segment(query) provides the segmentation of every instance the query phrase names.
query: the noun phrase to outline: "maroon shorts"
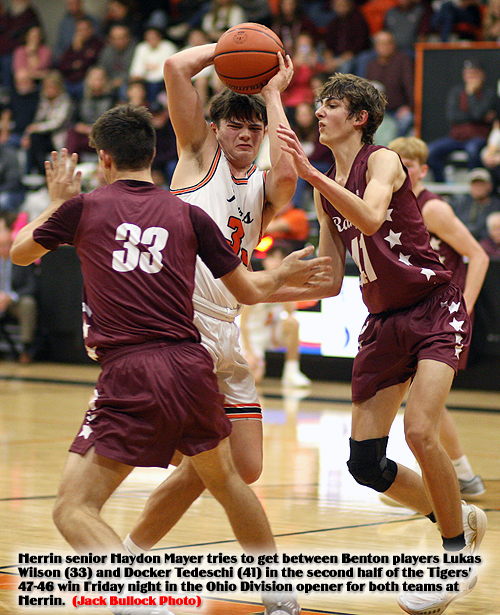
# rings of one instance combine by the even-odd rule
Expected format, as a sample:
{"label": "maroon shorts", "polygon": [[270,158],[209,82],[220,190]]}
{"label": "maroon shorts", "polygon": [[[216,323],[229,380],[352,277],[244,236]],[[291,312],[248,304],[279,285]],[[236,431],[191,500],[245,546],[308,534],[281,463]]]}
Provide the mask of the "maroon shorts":
{"label": "maroon shorts", "polygon": [[94,445],[97,454],[132,466],[145,466],[168,467],[175,450],[191,456],[213,448],[231,432],[231,425],[224,411],[223,396],[219,393],[211,356],[201,344],[188,342],[179,343],[153,342],[114,351],[102,361],[102,370],[97,383],[95,398],[91,400],[84,422],[69,451],[84,454]]}
{"label": "maroon shorts", "polygon": [[419,360],[430,359],[448,364],[457,372],[461,353],[469,348],[471,332],[470,322],[460,290],[455,284],[451,283],[410,308],[389,313],[369,314],[359,338],[360,348],[353,365],[352,391],[352,401],[360,402],[371,398],[380,390],[406,381],[415,374]]}

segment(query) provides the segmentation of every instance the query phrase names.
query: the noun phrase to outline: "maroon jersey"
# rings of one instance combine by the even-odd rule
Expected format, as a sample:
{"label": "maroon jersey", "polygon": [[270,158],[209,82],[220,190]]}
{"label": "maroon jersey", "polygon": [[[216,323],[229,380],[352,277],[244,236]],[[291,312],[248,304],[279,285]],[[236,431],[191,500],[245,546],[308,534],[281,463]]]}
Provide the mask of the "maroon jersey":
{"label": "maroon jersey", "polygon": [[[462,255],[457,252],[448,244],[434,234],[430,233],[430,240],[431,246],[437,253],[441,262],[452,272],[452,281],[456,283],[463,292],[465,287],[465,283],[467,268]],[[421,211],[423,211],[424,205],[430,200],[437,199],[442,200],[439,196],[424,188],[417,197],[417,202]]]}
{"label": "maroon jersey", "polygon": [[[430,245],[430,237],[422,218],[416,199],[411,189],[411,185],[408,175],[401,188],[393,194],[385,219],[378,231],[371,236],[364,235],[349,221],[337,211],[333,205],[322,196],[322,204],[325,211],[332,219],[346,246],[360,270],[360,280],[363,300],[371,314],[411,307],[451,280],[451,272],[443,265]],[[368,145],[364,144],[354,160],[345,188],[362,198],[367,184],[366,175],[369,156],[382,146]],[[328,173],[329,178],[335,179],[335,164]]]}
{"label": "maroon jersey", "polygon": [[198,253],[216,278],[229,273],[241,262],[231,249],[216,225],[206,213],[148,182],[121,180],[86,194],[81,194],[65,202],[44,224],[34,231],[34,239],[46,249],[53,250],[61,244],[74,245],[80,258],[84,282],[83,323],[85,343],[90,356],[100,360],[109,349],[132,344],[139,344],[153,340],[199,341],[199,333],[193,322],[192,298],[196,257]]}

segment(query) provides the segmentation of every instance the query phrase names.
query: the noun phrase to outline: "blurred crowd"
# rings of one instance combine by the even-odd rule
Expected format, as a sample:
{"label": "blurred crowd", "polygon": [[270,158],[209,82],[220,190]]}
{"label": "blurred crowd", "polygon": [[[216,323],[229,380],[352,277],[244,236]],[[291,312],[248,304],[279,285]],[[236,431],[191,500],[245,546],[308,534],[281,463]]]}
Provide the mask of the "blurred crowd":
{"label": "blurred crowd", "polygon": [[[487,41],[500,43],[500,0],[142,0],[107,0],[103,17],[92,14],[83,0],[64,0],[64,13],[49,44],[41,16],[32,0],[0,0],[0,212],[33,214],[32,209],[43,208],[43,185],[44,161],[50,151],[65,146],[93,169],[88,175],[88,189],[97,186],[96,155],[87,141],[91,126],[101,114],[119,102],[127,101],[148,107],[154,116],[158,139],[154,171],[155,183],[167,188],[177,160],[175,137],[169,120],[163,78],[163,60],[182,48],[216,41],[228,28],[246,21],[259,22],[273,29],[282,41],[295,66],[294,78],[282,98],[286,113],[313,164],[325,172],[332,163],[330,150],[319,143],[315,107],[315,93],[332,72],[350,72],[368,79],[384,92],[388,102],[386,116],[376,136],[376,143],[385,145],[397,137],[414,134],[414,74],[416,42]],[[469,189],[451,198],[456,213],[492,255],[500,255],[499,216],[489,216],[500,211],[500,105],[497,90],[487,85],[489,68],[472,58],[462,66],[462,81],[438,100],[446,109],[449,134],[428,144],[430,176],[435,182],[446,182],[446,165],[454,151],[465,153]],[[195,85],[204,104],[223,87],[211,66],[196,76]],[[312,210],[312,190],[300,180],[293,201],[293,209]],[[303,236],[290,232],[286,239],[304,241]],[[42,190],[33,199],[33,186]],[[266,167],[265,151],[259,164]]]}

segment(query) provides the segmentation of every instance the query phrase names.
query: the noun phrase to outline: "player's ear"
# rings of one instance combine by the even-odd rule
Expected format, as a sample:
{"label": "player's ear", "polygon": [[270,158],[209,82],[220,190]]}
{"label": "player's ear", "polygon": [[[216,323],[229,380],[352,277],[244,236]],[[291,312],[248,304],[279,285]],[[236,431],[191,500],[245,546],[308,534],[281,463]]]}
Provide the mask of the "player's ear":
{"label": "player's ear", "polygon": [[111,157],[106,151],[101,149],[100,151],[99,149],[99,157],[102,161],[104,166],[104,168],[111,168],[111,165],[112,161]]}
{"label": "player's ear", "polygon": [[420,173],[420,177],[421,179],[425,178],[428,172],[429,168],[430,167],[426,164],[422,164],[424,165],[421,165]]}
{"label": "player's ear", "polygon": [[365,110],[361,110],[355,117],[354,125],[355,124],[357,126],[361,126],[365,125],[368,120],[369,115],[367,111]]}
{"label": "player's ear", "polygon": [[217,135],[218,129],[215,123],[214,122],[210,122],[210,127],[213,131],[215,135]]}

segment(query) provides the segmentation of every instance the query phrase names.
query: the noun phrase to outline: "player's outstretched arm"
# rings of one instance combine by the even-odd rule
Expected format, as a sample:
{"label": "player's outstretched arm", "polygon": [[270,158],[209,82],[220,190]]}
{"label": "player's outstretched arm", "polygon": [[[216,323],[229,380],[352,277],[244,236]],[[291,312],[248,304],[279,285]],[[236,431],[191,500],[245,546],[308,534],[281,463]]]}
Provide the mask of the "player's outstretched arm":
{"label": "player's outstretched arm", "polygon": [[261,92],[266,104],[268,123],[269,150],[271,166],[266,178],[266,205],[264,211],[263,225],[264,229],[280,209],[286,205],[292,198],[296,188],[297,178],[297,173],[292,157],[281,148],[281,142],[278,136],[277,129],[281,124],[290,127],[282,103],[281,94],[288,87],[294,72],[292,61],[289,56],[283,57],[282,54],[278,54],[280,70],[264,87]]}
{"label": "player's outstretched arm", "polygon": [[261,302],[283,285],[312,288],[320,284],[326,275],[327,277],[331,270],[331,257],[323,257],[307,260],[303,260],[314,251],[313,245],[300,250],[296,251],[286,257],[278,268],[268,271],[249,272],[242,263],[232,271],[220,278],[225,285],[240,303],[251,305]]}
{"label": "player's outstretched arm", "polygon": [[10,253],[12,263],[19,265],[29,265],[49,251],[33,240],[33,231],[44,223],[65,201],[81,193],[81,171],[75,172],[78,157],[76,153],[70,156],[67,149],[63,148],[60,155],[54,150],[51,155],[51,161],[45,161],[46,178],[50,199],[50,205],[36,218],[21,229],[15,238]]}
{"label": "player's outstretched arm", "polygon": [[215,44],[207,44],[184,49],[166,59],[164,65],[164,78],[167,94],[168,109],[173,128],[176,134],[177,146],[180,152],[191,149],[197,151],[201,148],[207,138],[213,138],[215,146],[215,138],[205,119],[203,104],[192,82],[192,78],[206,67],[212,65],[214,58]]}
{"label": "player's outstretched arm", "polygon": [[440,199],[430,199],[425,205],[422,212],[423,219],[429,231],[449,245],[459,254],[467,258],[468,262],[465,284],[463,293],[468,313],[471,313],[484,281],[489,264],[489,258],[486,252],[455,214],[451,206],[446,202]]}

